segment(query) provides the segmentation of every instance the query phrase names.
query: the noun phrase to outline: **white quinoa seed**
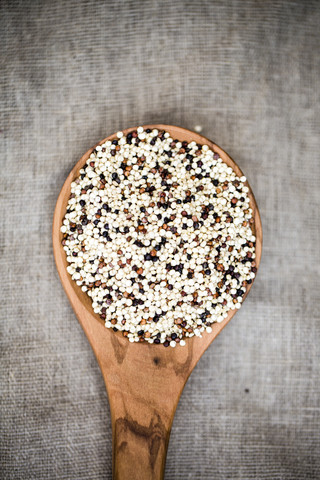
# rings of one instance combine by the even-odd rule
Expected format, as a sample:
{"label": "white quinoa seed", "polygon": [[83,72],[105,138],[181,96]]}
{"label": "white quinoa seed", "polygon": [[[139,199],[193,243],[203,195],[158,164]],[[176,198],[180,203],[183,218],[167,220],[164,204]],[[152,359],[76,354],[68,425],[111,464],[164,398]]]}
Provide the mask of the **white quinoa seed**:
{"label": "white quinoa seed", "polygon": [[61,230],[68,263],[67,271],[81,288],[92,300],[92,308],[105,322],[106,327],[122,331],[130,342],[149,342],[173,347],[186,345],[185,338],[212,332],[211,324],[225,320],[230,310],[239,309],[248,284],[252,282],[256,272],[255,255],[255,237],[251,228],[253,222],[245,176],[240,177],[206,145],[176,141],[166,132],[140,128],[126,135],[118,131],[115,139],[97,147],[71,185],[71,192]]}

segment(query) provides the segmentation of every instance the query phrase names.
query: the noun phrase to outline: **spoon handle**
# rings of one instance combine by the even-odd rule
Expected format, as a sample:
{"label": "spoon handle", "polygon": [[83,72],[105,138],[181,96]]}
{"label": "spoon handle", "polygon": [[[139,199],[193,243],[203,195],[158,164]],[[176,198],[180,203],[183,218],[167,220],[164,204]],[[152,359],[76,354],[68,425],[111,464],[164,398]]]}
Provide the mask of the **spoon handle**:
{"label": "spoon handle", "polygon": [[111,415],[113,438],[113,480],[162,480],[164,475],[166,455],[173,418],[179,398],[190,372],[186,366],[190,364],[190,359],[191,350],[187,348],[185,352],[186,362],[179,363],[173,359],[167,351],[160,353],[162,347],[147,345],[130,344],[128,340],[106,328],[102,323],[96,321],[78,304],[75,310],[83,309],[77,312],[79,320],[95,353],[104,378],[109,400]]}
{"label": "spoon handle", "polygon": [[[152,480],[160,480],[164,478],[165,462],[171,427],[175,407],[169,412],[160,411],[159,406],[148,402],[146,396],[133,395],[129,392],[124,392],[119,389],[117,392],[113,391],[111,396],[109,395],[110,400],[113,437],[113,480]],[[142,394],[146,392],[140,392]]]}
{"label": "spoon handle", "polygon": [[157,356],[157,349],[142,344],[144,355],[136,356],[135,347],[139,348],[139,345],[132,345],[128,349],[129,341],[115,336],[112,332],[108,332],[114,354],[112,368],[110,368],[111,357],[108,358],[108,351],[104,351],[103,358],[99,358],[100,367],[102,371],[108,393],[111,415],[113,438],[113,480],[162,480],[164,476],[166,457],[172,423],[176,407],[187,378],[186,372],[175,371],[172,362],[167,362],[165,356]]}

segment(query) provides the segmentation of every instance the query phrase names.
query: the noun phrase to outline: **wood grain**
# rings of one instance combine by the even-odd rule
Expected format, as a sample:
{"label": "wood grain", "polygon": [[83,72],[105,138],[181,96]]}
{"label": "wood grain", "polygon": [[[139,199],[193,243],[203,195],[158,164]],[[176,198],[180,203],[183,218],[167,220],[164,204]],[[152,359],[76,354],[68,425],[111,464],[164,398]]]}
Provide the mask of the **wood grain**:
{"label": "wood grain", "polygon": [[[58,197],[53,220],[53,247],[56,264],[62,284],[80,323],[94,351],[105,381],[110,405],[113,436],[113,478],[119,480],[138,480],[163,479],[166,455],[173,418],[180,395],[189,376],[199,359],[214,339],[231,319],[237,310],[230,311],[228,316],[222,323],[212,325],[212,334],[204,333],[202,338],[195,337],[186,340],[186,347],[165,348],[161,345],[151,345],[147,343],[131,343],[118,332],[105,328],[104,323],[97,314],[93,312],[90,299],[71,278],[66,269],[67,265],[66,256],[61,244],[62,236],[60,229],[70,193],[71,182],[78,176],[80,170],[97,145],[81,158],[69,174]],[[173,138],[205,144],[217,153],[240,177],[244,174],[226,152],[205,137],[180,127],[165,125],[145,125],[144,128],[155,128],[168,131]],[[250,186],[246,183],[249,188],[250,205],[254,213],[254,230],[256,237],[256,266],[259,267],[262,247],[262,230],[259,212]],[[99,142],[98,145],[115,138],[116,133]],[[137,128],[124,129],[124,135]],[[243,298],[252,289],[250,284]]]}

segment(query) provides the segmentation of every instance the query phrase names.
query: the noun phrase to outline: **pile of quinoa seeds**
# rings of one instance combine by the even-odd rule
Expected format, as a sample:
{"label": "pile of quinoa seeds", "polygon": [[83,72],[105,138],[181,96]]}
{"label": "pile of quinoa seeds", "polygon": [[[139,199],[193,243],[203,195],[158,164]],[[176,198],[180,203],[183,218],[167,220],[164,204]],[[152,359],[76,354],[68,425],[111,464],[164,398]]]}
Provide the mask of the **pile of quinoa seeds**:
{"label": "pile of quinoa seeds", "polygon": [[125,135],[119,131],[114,139],[96,147],[81,170],[79,176],[71,185],[71,192],[61,230],[63,234],[62,244],[69,264],[67,270],[79,287],[91,297],[93,310],[105,321],[106,327],[119,331],[131,342],[145,342],[174,347],[178,344],[185,345],[185,337],[200,336],[204,331],[211,332],[211,323],[224,321],[231,309],[239,309],[247,287],[255,276],[255,237],[251,228],[253,222],[245,176],[241,178],[207,146],[175,140],[167,132],[140,128]]}

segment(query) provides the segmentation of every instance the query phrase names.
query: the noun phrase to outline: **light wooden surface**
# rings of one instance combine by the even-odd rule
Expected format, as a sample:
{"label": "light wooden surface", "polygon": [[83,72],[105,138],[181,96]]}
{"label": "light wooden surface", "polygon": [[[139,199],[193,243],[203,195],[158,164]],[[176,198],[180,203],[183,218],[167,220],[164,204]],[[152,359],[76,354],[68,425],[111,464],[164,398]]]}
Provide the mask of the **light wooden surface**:
{"label": "light wooden surface", "polygon": [[[166,455],[172,422],[178,401],[186,381],[199,359],[214,339],[235,314],[236,310],[231,311],[226,319],[221,323],[212,325],[212,334],[204,333],[202,338],[194,337],[186,340],[186,347],[165,348],[161,345],[152,345],[145,343],[131,343],[118,332],[105,328],[104,323],[92,310],[91,300],[70,277],[66,270],[67,265],[66,256],[61,244],[62,236],[60,228],[70,193],[70,184],[77,177],[80,170],[95,147],[93,147],[79,160],[66,179],[57,201],[53,222],[53,247],[56,264],[64,289],[94,351],[105,381],[110,405],[113,436],[113,479],[147,480],[163,478]],[[223,160],[234,169],[238,176],[244,175],[240,169],[224,151],[205,137],[180,127],[165,125],[145,125],[144,128],[155,128],[168,131],[173,138],[205,144],[218,153]],[[262,244],[262,228],[258,209],[249,184],[250,203],[254,213],[254,227],[256,238],[256,266],[259,267]],[[115,133],[100,142],[115,138]],[[137,128],[124,129],[125,134]],[[252,285],[247,287],[246,297]]]}

